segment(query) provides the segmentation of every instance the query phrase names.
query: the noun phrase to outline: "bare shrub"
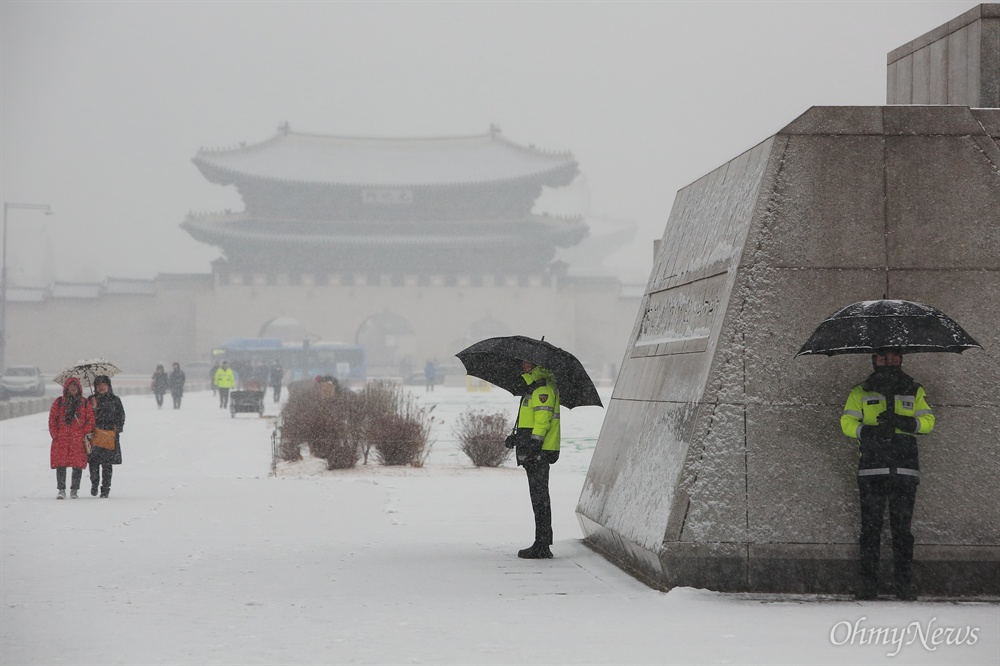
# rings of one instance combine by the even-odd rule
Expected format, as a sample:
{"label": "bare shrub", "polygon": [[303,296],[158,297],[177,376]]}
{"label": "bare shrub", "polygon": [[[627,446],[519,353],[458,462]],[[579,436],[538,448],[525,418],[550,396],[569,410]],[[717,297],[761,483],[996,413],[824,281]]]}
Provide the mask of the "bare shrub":
{"label": "bare shrub", "polygon": [[326,460],[327,469],[345,469],[355,467],[359,458],[358,450],[349,439],[340,437],[331,437],[331,438],[312,440],[310,444],[311,455]]}
{"label": "bare shrub", "polygon": [[328,384],[315,383],[300,385],[291,393],[282,413],[283,422],[280,454],[287,460],[300,460],[299,445],[306,442],[312,455],[326,460],[328,469],[341,469],[355,466],[360,458],[367,464],[372,451],[378,464],[422,466],[431,450],[430,434],[433,408],[420,407],[413,396],[397,385],[384,382],[371,382],[356,393],[340,389],[331,395]]}
{"label": "bare shrub", "polygon": [[285,461],[294,462],[302,460],[301,449],[301,442],[293,440],[288,437],[283,432],[279,443],[277,453],[278,457]]}
{"label": "bare shrub", "polygon": [[355,466],[359,457],[356,443],[350,436],[344,406],[346,393],[325,391],[322,385],[314,382],[311,386],[301,386],[296,392],[290,392],[288,401],[282,411],[283,418],[281,455],[298,455],[285,460],[296,460],[301,458],[298,450],[301,443],[307,443],[312,456],[326,460],[328,469],[341,469]]}
{"label": "bare shrub", "polygon": [[509,459],[513,451],[505,446],[504,442],[509,430],[508,417],[502,412],[488,413],[481,410],[468,410],[459,415],[453,428],[453,432],[459,443],[460,450],[467,455],[476,467],[498,467]]}
{"label": "bare shrub", "polygon": [[349,414],[348,419],[351,435],[357,443],[364,462],[367,464],[374,443],[387,436],[387,426],[381,422],[383,415],[395,413],[399,397],[396,385],[380,381],[371,381],[355,394],[348,410]]}
{"label": "bare shrub", "polygon": [[406,465],[422,467],[433,445],[429,438],[433,417],[431,413],[435,407],[428,408],[419,406],[413,396],[397,385],[384,382],[373,382],[368,384],[358,397],[361,405],[354,411],[363,424],[360,428],[364,442],[365,460],[369,449],[374,451],[375,460],[380,464],[390,466]]}

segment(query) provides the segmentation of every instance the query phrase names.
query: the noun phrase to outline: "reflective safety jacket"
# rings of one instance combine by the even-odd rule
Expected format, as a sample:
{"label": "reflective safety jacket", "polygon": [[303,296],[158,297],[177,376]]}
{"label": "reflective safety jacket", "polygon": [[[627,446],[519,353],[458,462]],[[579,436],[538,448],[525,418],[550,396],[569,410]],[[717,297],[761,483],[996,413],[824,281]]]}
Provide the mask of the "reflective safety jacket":
{"label": "reflective safety jacket", "polygon": [[521,375],[526,384],[526,389],[531,388],[531,392],[524,395],[520,403],[517,426],[519,431],[529,429],[532,442],[541,444],[541,450],[557,452],[560,448],[560,408],[559,393],[552,374],[549,370],[536,366],[531,372]]}
{"label": "reflective safety jacket", "polygon": [[216,387],[221,388],[233,388],[235,385],[235,377],[232,368],[224,368],[220,367],[215,374],[214,382]]}
{"label": "reflective safety jacket", "polygon": [[925,435],[933,430],[935,418],[927,402],[923,387],[911,380],[895,397],[894,411],[896,415],[914,417],[918,427],[914,434],[896,428],[890,441],[880,441],[870,428],[865,435],[862,430],[862,426],[876,426],[878,415],[887,410],[886,398],[882,393],[865,389],[863,384],[855,386],[848,397],[841,419],[841,426],[844,434],[859,441],[859,477],[876,476],[895,474],[919,477],[919,467],[916,435]]}

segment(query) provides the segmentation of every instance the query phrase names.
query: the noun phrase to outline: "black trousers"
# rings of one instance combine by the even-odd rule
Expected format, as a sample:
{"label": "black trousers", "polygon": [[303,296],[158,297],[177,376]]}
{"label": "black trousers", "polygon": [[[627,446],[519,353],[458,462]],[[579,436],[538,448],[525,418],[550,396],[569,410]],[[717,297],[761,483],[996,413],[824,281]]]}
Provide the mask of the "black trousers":
{"label": "black trousers", "polygon": [[880,540],[886,506],[888,505],[894,562],[894,575],[897,593],[910,591],[912,583],[913,537],[911,529],[918,479],[914,477],[892,474],[862,477],[858,478],[861,514],[860,549],[860,584],[863,592],[877,593],[881,541]]}
{"label": "black trousers", "polygon": [[176,409],[180,408],[183,394],[183,390],[172,390],[171,393],[173,401],[173,407]]}
{"label": "black trousers", "polygon": [[553,540],[553,536],[551,516],[551,506],[549,488],[549,474],[550,464],[546,462],[528,460],[523,463],[527,476],[529,491],[535,522],[535,542],[551,546]]}
{"label": "black trousers", "polygon": [[224,408],[228,407],[229,394],[230,390],[229,388],[219,387],[218,391],[220,399],[220,408]]}
{"label": "black trousers", "polygon": [[[113,471],[113,467],[112,463],[97,463],[91,462],[89,465],[89,473],[92,486],[100,484],[100,490],[105,493],[109,492]],[[102,481],[102,471],[103,473],[103,484]]]}
{"label": "black trousers", "polygon": [[[72,468],[71,485],[71,490],[79,490],[82,477],[83,468]],[[57,467],[56,471],[57,489],[61,490],[65,490],[66,486],[66,467]]]}

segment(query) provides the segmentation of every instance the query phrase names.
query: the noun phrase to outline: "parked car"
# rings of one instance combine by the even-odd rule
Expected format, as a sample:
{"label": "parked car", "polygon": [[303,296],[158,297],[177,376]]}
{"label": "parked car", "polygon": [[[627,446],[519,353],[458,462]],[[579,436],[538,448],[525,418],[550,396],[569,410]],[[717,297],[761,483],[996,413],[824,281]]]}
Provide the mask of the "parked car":
{"label": "parked car", "polygon": [[18,396],[45,396],[46,383],[39,368],[32,366],[15,365],[6,368],[0,380],[0,394],[3,398]]}

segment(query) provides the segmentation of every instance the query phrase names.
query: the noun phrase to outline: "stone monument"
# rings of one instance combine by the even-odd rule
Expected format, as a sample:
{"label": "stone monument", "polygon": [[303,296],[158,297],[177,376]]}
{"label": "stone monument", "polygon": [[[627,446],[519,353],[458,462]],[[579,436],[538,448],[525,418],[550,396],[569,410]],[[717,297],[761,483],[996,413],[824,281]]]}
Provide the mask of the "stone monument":
{"label": "stone monument", "polygon": [[[984,348],[965,353],[908,355],[903,367],[925,386],[939,425],[921,443],[921,483],[914,516],[915,574],[921,595],[1000,594],[1000,343],[1000,108],[907,105],[878,107],[814,107],[763,142],[680,191],[675,197],[577,509],[586,543],[654,587],[693,586],[725,591],[843,593],[854,591],[859,523],[855,446],[840,433],[839,419],[848,391],[871,371],[868,355],[793,358],[820,320],[850,302],[888,297],[934,304],[956,319]],[[1000,4],[977,7],[982,34],[990,32]],[[886,529],[882,563],[888,567],[892,555]],[[996,62],[993,51],[977,63]]]}

